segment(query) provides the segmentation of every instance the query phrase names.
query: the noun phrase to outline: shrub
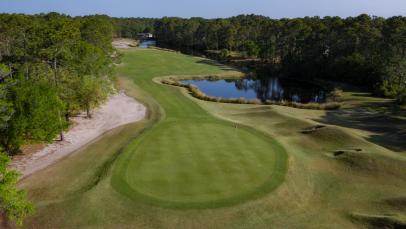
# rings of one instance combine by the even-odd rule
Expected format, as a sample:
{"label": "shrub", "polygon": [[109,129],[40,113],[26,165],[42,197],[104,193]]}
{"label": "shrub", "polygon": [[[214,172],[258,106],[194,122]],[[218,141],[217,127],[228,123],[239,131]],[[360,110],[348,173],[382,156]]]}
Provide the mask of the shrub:
{"label": "shrub", "polygon": [[378,87],[376,91],[376,95],[377,93],[378,95],[390,98],[392,98],[396,97],[397,91],[398,93],[398,89],[397,85],[394,84],[387,80],[384,80]]}
{"label": "shrub", "polygon": [[399,105],[406,105],[406,89],[402,90],[404,91],[399,92],[397,96],[396,101]]}
{"label": "shrub", "polygon": [[230,53],[227,49],[222,49],[220,52],[220,57],[221,59],[225,59],[229,57]]}
{"label": "shrub", "polygon": [[304,104],[295,102],[283,101],[276,101],[268,100],[264,103],[267,105],[274,105],[287,106],[302,109],[324,110],[332,110],[339,109],[341,105],[337,102],[331,102],[319,104],[320,103],[310,103]]}
{"label": "shrub", "polygon": [[328,95],[328,101],[340,101],[343,95],[343,91],[342,90],[338,88],[334,88]]}

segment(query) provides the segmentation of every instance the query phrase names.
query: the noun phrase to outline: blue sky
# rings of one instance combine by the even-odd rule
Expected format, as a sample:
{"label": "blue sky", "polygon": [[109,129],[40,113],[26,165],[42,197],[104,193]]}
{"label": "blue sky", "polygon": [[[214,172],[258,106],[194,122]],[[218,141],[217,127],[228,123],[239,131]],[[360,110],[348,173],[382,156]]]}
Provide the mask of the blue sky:
{"label": "blue sky", "polygon": [[5,13],[37,13],[54,11],[72,15],[105,14],[112,16],[123,17],[155,17],[170,16],[189,17],[196,16],[208,18],[223,17],[227,17],[242,14],[259,14],[272,17],[272,18],[314,16],[340,16],[345,17],[358,15],[362,13],[366,13],[372,15],[387,17],[397,15],[401,15],[406,16],[406,0],[143,0],[145,1],[137,0],[0,0],[0,12]]}

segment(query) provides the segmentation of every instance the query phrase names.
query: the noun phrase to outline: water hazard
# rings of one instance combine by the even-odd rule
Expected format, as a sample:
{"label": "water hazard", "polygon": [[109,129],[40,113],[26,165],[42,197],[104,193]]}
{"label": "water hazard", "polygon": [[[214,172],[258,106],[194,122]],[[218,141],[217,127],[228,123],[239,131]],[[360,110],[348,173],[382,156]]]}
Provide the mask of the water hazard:
{"label": "water hazard", "polygon": [[264,102],[267,100],[278,101],[290,101],[304,103],[314,102],[317,103],[322,103],[326,101],[326,97],[327,91],[319,86],[311,83],[299,81],[293,79],[273,77],[262,77],[257,79],[247,78],[235,80],[187,80],[181,81],[182,83],[195,85],[208,96],[212,96],[226,98],[244,98],[248,100],[258,99]]}

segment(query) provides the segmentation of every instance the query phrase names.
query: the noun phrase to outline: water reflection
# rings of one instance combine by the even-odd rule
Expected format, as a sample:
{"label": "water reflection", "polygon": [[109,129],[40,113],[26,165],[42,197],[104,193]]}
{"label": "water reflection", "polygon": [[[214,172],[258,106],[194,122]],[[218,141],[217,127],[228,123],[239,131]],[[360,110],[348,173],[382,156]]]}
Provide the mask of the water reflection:
{"label": "water reflection", "polygon": [[154,40],[144,40],[140,43],[139,48],[147,48],[151,46],[156,46],[156,41]]}
{"label": "water reflection", "polygon": [[214,81],[206,80],[186,80],[181,82],[189,84],[193,84],[199,87],[206,95],[227,98],[240,98],[242,97],[249,100],[254,99],[258,99],[262,101],[270,100],[277,101],[291,101],[305,103],[313,102],[320,103],[325,102],[326,98],[326,91],[322,88],[316,85],[291,79],[272,77],[259,77],[261,78],[252,79],[248,78],[236,80],[218,80]]}

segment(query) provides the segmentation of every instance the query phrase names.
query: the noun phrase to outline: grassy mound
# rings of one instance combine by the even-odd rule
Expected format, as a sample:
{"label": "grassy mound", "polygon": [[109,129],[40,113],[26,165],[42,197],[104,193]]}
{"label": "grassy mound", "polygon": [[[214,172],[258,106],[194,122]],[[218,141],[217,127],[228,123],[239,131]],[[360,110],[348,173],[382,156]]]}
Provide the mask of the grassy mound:
{"label": "grassy mound", "polygon": [[352,214],[351,217],[352,218],[358,223],[368,228],[375,229],[401,229],[406,228],[406,219],[402,219],[399,217],[395,215],[376,215],[356,214]]}
{"label": "grassy mound", "polygon": [[313,126],[304,128],[301,132],[304,134],[307,134],[312,133],[320,129],[326,127],[323,125],[317,125]]}
{"label": "grassy mound", "polygon": [[406,173],[403,171],[406,167],[406,161],[398,160],[362,151],[362,149],[340,149],[332,152],[333,157],[338,161],[347,167],[352,170],[360,170],[367,171],[372,174],[378,174],[382,175],[384,174],[394,176],[401,178],[406,178]]}
{"label": "grassy mound", "polygon": [[390,198],[383,201],[384,204],[394,209],[396,209],[402,211],[406,213],[406,197],[398,197],[396,198]]}

